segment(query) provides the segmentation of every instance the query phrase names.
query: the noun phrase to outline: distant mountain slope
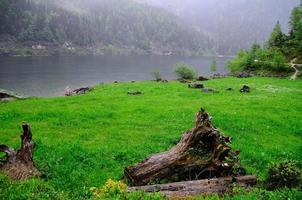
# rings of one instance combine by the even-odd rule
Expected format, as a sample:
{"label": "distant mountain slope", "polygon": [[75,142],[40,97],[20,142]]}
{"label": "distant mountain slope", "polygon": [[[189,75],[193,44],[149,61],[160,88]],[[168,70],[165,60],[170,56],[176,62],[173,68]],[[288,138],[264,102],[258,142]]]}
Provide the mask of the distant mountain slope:
{"label": "distant mountain slope", "polygon": [[0,34],[9,34],[15,36],[20,42],[27,43],[30,41],[44,41],[59,45],[67,42],[78,46],[106,48],[117,48],[131,50],[143,53],[157,53],[159,54],[172,52],[178,54],[202,53],[211,47],[211,43],[208,37],[201,32],[193,28],[185,23],[176,16],[160,8],[152,6],[132,0],[75,0],[71,1],[67,0],[0,0]]}
{"label": "distant mountain slope", "polygon": [[220,53],[227,53],[232,54],[240,48],[249,48],[252,42],[262,42],[266,40],[271,32],[278,19],[281,23],[284,30],[287,30],[287,26],[291,9],[295,6],[299,4],[299,0],[219,0],[164,0],[141,0],[168,10],[190,23],[209,33],[213,38]]}

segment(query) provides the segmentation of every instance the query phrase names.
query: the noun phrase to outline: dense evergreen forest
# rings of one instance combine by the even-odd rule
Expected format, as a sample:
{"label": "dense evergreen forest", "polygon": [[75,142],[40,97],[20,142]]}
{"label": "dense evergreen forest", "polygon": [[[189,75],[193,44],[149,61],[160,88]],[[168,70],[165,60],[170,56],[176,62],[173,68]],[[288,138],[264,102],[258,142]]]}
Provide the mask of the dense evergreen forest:
{"label": "dense evergreen forest", "polygon": [[262,44],[269,36],[274,24],[279,21],[283,32],[287,32],[289,14],[293,7],[298,5],[299,0],[286,1],[282,0],[257,0],[253,1],[245,0],[215,0],[209,1],[189,0],[185,1],[177,0],[84,0],[0,0],[0,53],[17,49],[21,50],[28,49],[25,53],[32,54],[32,45],[42,44],[47,49],[56,49],[55,53],[67,53],[100,54],[108,52],[116,53],[161,54],[179,54],[194,55],[209,54],[214,47],[218,54],[233,55],[240,49],[247,49],[255,42]]}
{"label": "dense evergreen forest", "polygon": [[[127,0],[86,0],[88,1],[78,0],[71,1],[65,0],[0,0],[0,33],[2,38],[2,42],[7,42],[7,36],[14,36],[11,40],[16,41],[20,44],[30,47],[34,44],[41,43],[47,46],[66,47],[70,50],[74,50],[73,46],[84,47],[87,49],[94,49],[92,53],[97,53],[97,51],[122,49],[130,52],[162,54],[168,54],[172,53],[179,54],[201,54],[212,46],[209,38],[196,29],[187,25],[174,15],[167,12],[163,9],[159,8],[135,1]],[[4,44],[0,48],[4,49],[11,45]]]}

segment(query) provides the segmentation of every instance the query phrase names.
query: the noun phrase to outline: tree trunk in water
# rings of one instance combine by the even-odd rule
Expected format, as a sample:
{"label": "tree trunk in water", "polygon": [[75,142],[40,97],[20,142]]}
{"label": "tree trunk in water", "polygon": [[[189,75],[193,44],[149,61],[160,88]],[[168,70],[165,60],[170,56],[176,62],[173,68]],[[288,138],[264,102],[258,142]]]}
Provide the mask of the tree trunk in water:
{"label": "tree trunk in water", "polygon": [[199,195],[203,195],[216,193],[222,195],[227,192],[228,193],[232,191],[233,182],[240,186],[244,187],[248,187],[256,185],[258,179],[254,176],[243,176],[241,177],[236,177],[234,178],[230,177],[218,178],[207,180],[209,179],[191,181],[171,183],[165,184],[149,185],[145,186],[133,187],[128,188],[128,191],[132,192],[135,191],[144,191],[149,193],[158,192],[162,193],[164,196],[172,198],[174,197],[176,198],[194,196]]}
{"label": "tree trunk in water", "polygon": [[5,145],[0,145],[0,152],[4,152],[6,155],[4,160],[0,160],[0,170],[6,173],[11,178],[19,180],[29,178],[35,176],[40,176],[42,175],[36,168],[33,161],[33,151],[35,147],[35,145],[33,141],[32,140],[32,135],[30,130],[30,126],[27,124],[23,124],[22,127],[23,128],[23,132],[21,136],[21,145],[20,149],[16,151],[12,148],[9,147]]}
{"label": "tree trunk in water", "polygon": [[195,126],[194,128],[184,133],[180,142],[169,151],[152,155],[136,165],[125,168],[124,172],[124,176],[130,185],[139,186],[157,183],[165,183],[196,180],[213,178],[214,177],[222,177],[244,175],[245,171],[241,166],[238,157],[239,151],[233,151],[226,143],[230,143],[232,138],[221,135],[218,129],[212,126],[211,121],[211,116],[202,109],[196,114]]}

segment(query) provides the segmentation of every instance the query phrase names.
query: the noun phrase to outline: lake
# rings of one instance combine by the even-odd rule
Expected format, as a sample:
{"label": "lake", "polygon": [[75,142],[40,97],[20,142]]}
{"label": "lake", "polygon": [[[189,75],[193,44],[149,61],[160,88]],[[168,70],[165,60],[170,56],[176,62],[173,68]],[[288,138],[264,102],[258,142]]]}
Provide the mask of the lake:
{"label": "lake", "polygon": [[[156,70],[160,71],[164,79],[174,79],[173,70],[173,65],[179,62],[183,62],[192,65],[198,71],[199,75],[207,76],[211,74],[210,69],[211,57],[193,57],[171,56],[127,56],[105,55],[103,56],[81,56],[59,57],[4,57],[0,58],[0,88],[10,90],[29,96],[59,96],[64,94],[64,89],[68,86],[73,89],[84,86],[92,86],[104,82],[120,81],[118,82],[137,80],[152,80],[151,72]],[[227,74],[226,61],[230,58],[219,57],[217,60],[217,73]]]}

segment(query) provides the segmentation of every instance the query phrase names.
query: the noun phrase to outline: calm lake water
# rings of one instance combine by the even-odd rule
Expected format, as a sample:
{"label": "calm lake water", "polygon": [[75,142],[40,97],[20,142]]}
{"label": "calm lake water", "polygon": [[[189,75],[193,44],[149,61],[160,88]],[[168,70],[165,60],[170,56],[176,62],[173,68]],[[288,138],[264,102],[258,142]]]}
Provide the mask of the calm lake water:
{"label": "calm lake water", "polygon": [[[180,62],[184,62],[193,66],[200,74],[205,76],[210,75],[210,69],[211,57],[190,57],[168,56],[107,56],[83,56],[61,57],[14,57],[0,58],[0,88],[15,91],[28,96],[59,96],[64,94],[64,90],[68,85],[71,89],[83,86],[92,86],[102,82],[144,80],[152,80],[151,72],[155,70],[159,70],[165,79],[171,79],[175,78],[173,74],[173,64]],[[227,58],[217,58],[218,73],[227,73],[226,64]]]}

